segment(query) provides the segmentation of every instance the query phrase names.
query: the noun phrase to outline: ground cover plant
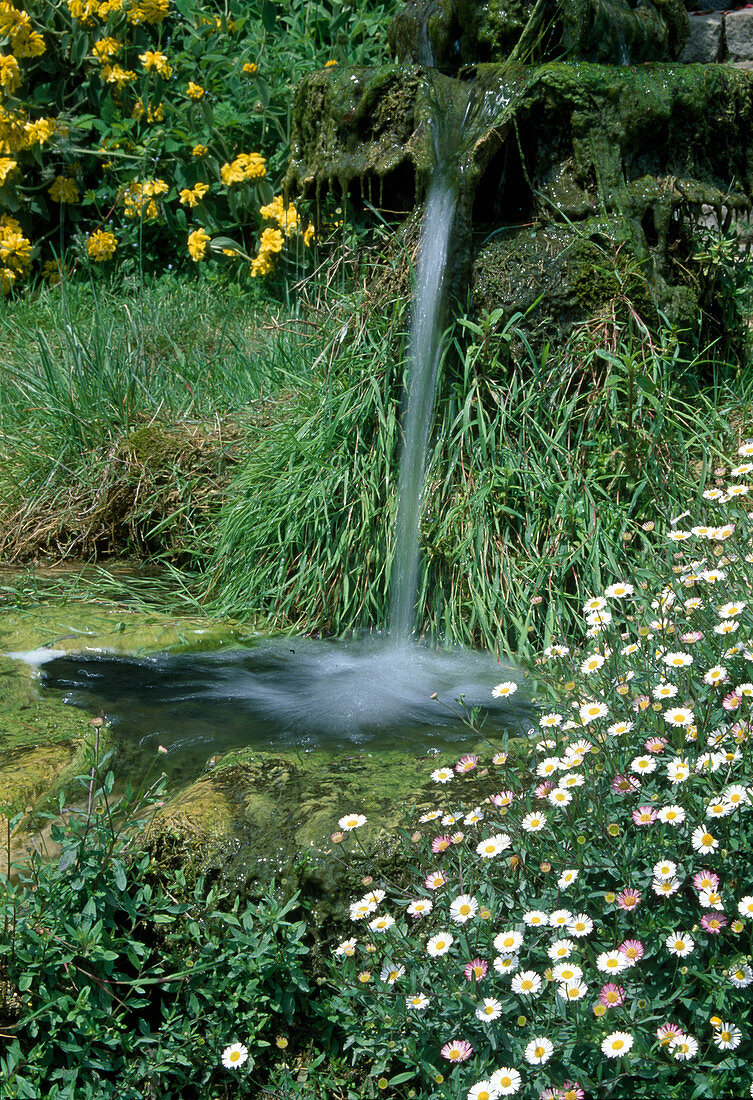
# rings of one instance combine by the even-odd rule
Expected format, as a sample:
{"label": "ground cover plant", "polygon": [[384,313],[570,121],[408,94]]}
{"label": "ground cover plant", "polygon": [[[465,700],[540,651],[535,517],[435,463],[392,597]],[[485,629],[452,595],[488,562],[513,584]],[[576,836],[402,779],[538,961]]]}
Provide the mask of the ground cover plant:
{"label": "ground cover plant", "polygon": [[[438,789],[433,806],[415,809],[399,841],[414,869],[412,881],[395,883],[365,876],[366,893],[351,903],[352,934],[334,947],[333,1018],[349,1021],[347,1046],[384,1089],[413,1087],[413,1095],[484,1100],[510,1095],[555,1100],[595,1097],[723,1097],[748,1094],[751,1085],[750,987],[753,983],[753,891],[751,754],[753,549],[746,478],[753,472],[753,443],[742,443],[733,465],[716,467],[715,480],[686,514],[647,521],[658,541],[651,576],[622,576],[584,600],[581,635],[549,644],[538,668],[545,684],[537,730],[526,744],[512,743],[485,757],[470,753],[432,773]],[[355,809],[340,819],[335,839],[368,870],[368,846],[358,842],[367,818]],[[516,685],[501,682],[494,693],[511,694]]]}
{"label": "ground cover plant", "polygon": [[[254,901],[243,901],[200,879],[188,884],[182,872],[160,877],[142,843],[143,831],[162,792],[159,784],[141,792],[114,793],[114,775],[103,758],[82,781],[81,798],[50,816],[52,842],[59,844],[59,854],[39,848],[10,878],[2,877],[0,903],[0,1096],[6,1099],[86,1100],[179,1096],[201,1098],[257,1095],[269,1072],[270,1051],[277,1055],[308,991],[306,925],[295,896],[282,901],[270,890]],[[233,1078],[240,1035],[251,1048],[242,1084]]]}

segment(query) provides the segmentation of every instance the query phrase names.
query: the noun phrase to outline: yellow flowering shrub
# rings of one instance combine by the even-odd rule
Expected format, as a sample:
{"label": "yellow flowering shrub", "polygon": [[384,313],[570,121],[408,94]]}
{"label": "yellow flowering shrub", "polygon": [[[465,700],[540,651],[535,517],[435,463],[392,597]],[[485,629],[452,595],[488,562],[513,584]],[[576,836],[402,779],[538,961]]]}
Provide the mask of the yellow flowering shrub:
{"label": "yellow flowering shrub", "polygon": [[60,273],[44,241],[52,240],[65,251],[64,271],[75,270],[77,260],[125,262],[140,249],[142,266],[177,266],[209,258],[233,268],[257,276],[269,274],[286,255],[299,261],[314,240],[314,229],[302,212],[274,193],[286,163],[290,96],[297,77],[324,63],[336,43],[328,36],[337,25],[338,42],[346,42],[352,63],[377,59],[368,14],[372,9],[381,20],[394,0],[368,0],[342,13],[340,0],[318,0],[314,47],[309,0],[274,6],[265,0],[231,0],[221,15],[211,0],[47,0],[0,0],[0,214],[2,221],[0,288],[6,292],[19,288],[33,271]]}

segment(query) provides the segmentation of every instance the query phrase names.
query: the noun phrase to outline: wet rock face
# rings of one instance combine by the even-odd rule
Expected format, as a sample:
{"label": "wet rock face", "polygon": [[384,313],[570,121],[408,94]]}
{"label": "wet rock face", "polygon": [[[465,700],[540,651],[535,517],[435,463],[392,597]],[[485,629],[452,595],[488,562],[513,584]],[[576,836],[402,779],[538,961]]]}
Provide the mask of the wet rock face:
{"label": "wet rock face", "polygon": [[559,4],[552,0],[411,0],[394,19],[389,31],[390,48],[399,61],[434,66],[445,73],[456,73],[465,64],[506,61],[512,54],[523,61],[540,61],[566,58],[621,65],[678,58],[688,33],[688,18],[682,0],[646,0],[638,5],[625,0],[572,0]]}

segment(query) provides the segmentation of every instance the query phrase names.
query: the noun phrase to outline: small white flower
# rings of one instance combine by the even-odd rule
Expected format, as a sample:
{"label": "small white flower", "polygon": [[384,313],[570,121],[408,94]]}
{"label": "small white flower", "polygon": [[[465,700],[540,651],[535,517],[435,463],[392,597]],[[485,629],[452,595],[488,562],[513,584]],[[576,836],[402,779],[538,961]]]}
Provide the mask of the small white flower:
{"label": "small white flower", "polygon": [[235,1043],[225,1048],[221,1057],[222,1065],[226,1068],[238,1068],[244,1064],[248,1058],[248,1050],[242,1043]]}
{"label": "small white flower", "polygon": [[544,1064],[552,1056],[554,1049],[552,1042],[546,1037],[540,1036],[531,1040],[527,1045],[524,1052],[524,1057],[529,1064]]}
{"label": "small white flower", "polygon": [[521,946],[524,938],[523,933],[516,931],[502,931],[494,939],[493,944],[495,949],[502,954],[514,954]]}
{"label": "small white flower", "polygon": [[669,933],[665,940],[665,945],[668,951],[673,954],[682,957],[691,954],[695,947],[695,942],[689,933],[680,931]]}
{"label": "small white flower", "polygon": [[507,697],[513,694],[517,691],[517,684],[510,681],[497,684],[492,690],[492,696],[495,698],[500,698]]}
{"label": "small white flower", "polygon": [[542,986],[542,981],[540,976],[534,971],[522,971],[512,977],[511,988],[514,993],[535,996],[538,994]]}
{"label": "small white flower", "polygon": [[440,932],[428,940],[426,946],[427,954],[432,957],[438,957],[447,953],[454,942],[454,938],[449,932]]}
{"label": "small white flower", "polygon": [[502,1013],[502,1006],[501,1002],[493,998],[484,998],[478,1005],[475,1011],[476,1016],[479,1020],[486,1021],[492,1021],[498,1019]]}
{"label": "small white flower", "polygon": [[479,842],[476,847],[476,853],[485,859],[491,859],[510,848],[511,840],[508,834],[502,833],[498,833]]}
{"label": "small white flower", "polygon": [[362,826],[366,823],[366,817],[361,814],[349,814],[339,819],[338,825],[345,831],[349,831]]}
{"label": "small white flower", "polygon": [[454,899],[450,906],[449,916],[452,921],[460,924],[465,923],[473,918],[478,911],[479,906],[477,901],[473,896],[467,895],[461,895]]}
{"label": "small white flower", "polygon": [[629,1052],[633,1045],[634,1040],[632,1034],[617,1031],[610,1034],[601,1042],[601,1049],[607,1058],[615,1058],[624,1056]]}

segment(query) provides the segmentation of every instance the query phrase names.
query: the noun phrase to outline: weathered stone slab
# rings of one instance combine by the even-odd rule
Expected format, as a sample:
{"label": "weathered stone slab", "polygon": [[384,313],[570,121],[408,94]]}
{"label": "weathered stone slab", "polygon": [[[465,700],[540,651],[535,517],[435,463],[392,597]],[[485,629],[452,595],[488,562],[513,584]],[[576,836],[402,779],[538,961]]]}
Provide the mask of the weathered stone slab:
{"label": "weathered stone slab", "polygon": [[730,60],[734,62],[745,61],[753,61],[753,7],[728,13],[725,17],[725,30],[727,47]]}
{"label": "weathered stone slab", "polygon": [[680,58],[682,63],[708,63],[720,61],[722,54],[722,49],[724,18],[721,12],[707,12],[698,14],[692,14],[689,18],[689,35]]}

